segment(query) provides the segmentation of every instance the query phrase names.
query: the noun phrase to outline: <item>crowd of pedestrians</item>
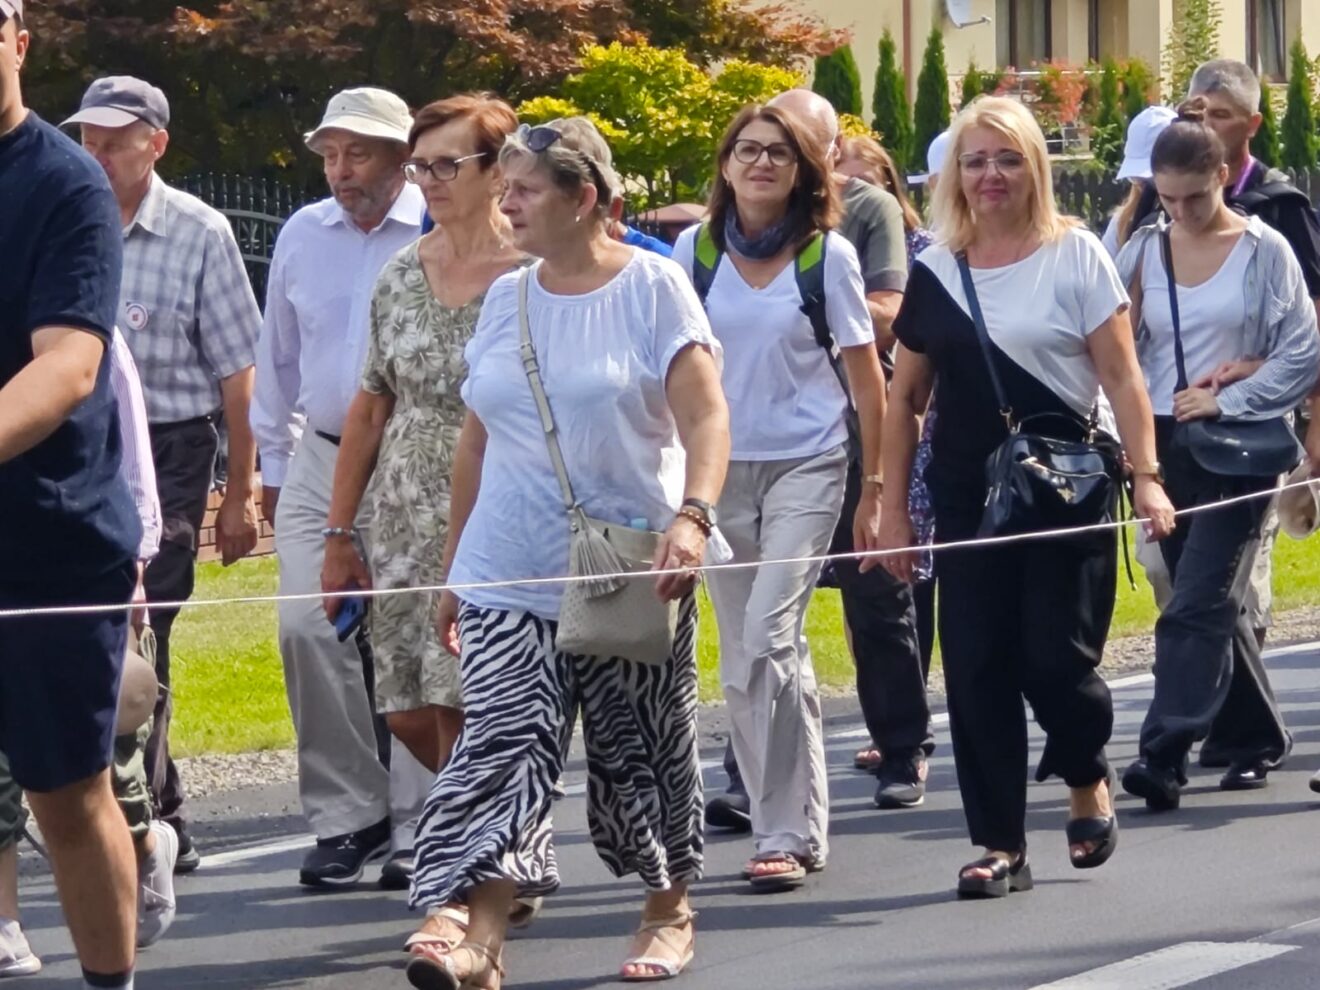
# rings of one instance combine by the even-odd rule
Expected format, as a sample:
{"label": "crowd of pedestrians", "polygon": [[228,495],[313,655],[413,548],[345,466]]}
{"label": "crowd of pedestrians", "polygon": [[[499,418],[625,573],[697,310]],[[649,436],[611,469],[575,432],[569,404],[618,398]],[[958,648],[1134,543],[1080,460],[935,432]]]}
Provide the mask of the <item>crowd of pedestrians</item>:
{"label": "crowd of pedestrians", "polygon": [[[799,89],[739,112],[718,144],[706,217],[667,245],[624,224],[624,187],[605,137],[582,116],[530,126],[492,94],[457,95],[412,112],[396,95],[368,86],[337,93],[305,145],[322,160],[330,195],[291,216],[278,238],[262,312],[225,218],[155,174],[169,144],[167,94],[132,76],[96,79],[62,132],[23,106],[19,78],[28,43],[21,0],[0,0],[0,510],[0,545],[25,579],[0,582],[0,608],[124,603],[124,610],[0,619],[0,977],[41,968],[18,923],[15,843],[24,830],[23,792],[42,830],[87,988],[133,987],[136,950],[163,937],[176,912],[173,876],[200,866],[170,748],[170,628],[189,595],[222,424],[229,456],[216,534],[225,565],[255,548],[259,505],[274,528],[281,590],[279,642],[295,729],[302,810],[317,840],[298,875],[304,886],[347,888],[383,859],[379,880],[425,914],[405,943],[411,986],[499,988],[508,930],[531,924],[559,883],[552,804],[578,718],[586,753],[589,835],[608,869],[642,881],[638,928],[617,975],[626,982],[672,979],[692,961],[706,826],[751,833],[743,879],[756,890],[792,890],[829,866],[829,797],[820,698],[804,623],[817,584],[838,586],[868,739],[854,763],[876,776],[879,809],[921,805],[934,741],[925,684],[938,628],[958,782],[971,842],[983,852],[951,878],[958,897],[998,897],[1033,886],[1026,846],[1027,704],[1047,739],[1035,779],[1059,776],[1070,789],[1064,832],[1072,867],[1098,868],[1118,850],[1117,787],[1159,810],[1177,806],[1192,746],[1230,789],[1262,787],[1293,746],[1260,658],[1268,621],[1273,500],[1217,501],[1269,490],[1303,460],[1320,471],[1320,415],[1305,434],[1292,417],[1320,403],[1320,225],[1304,196],[1249,155],[1260,85],[1240,63],[1207,62],[1179,108],[1152,107],[1131,122],[1122,174],[1133,190],[1102,239],[1057,211],[1045,139],[1029,111],[1011,98],[978,97],[931,146],[924,219],[885,149],[872,138],[844,137],[826,101]],[[1133,766],[1111,768],[1112,698],[1098,671],[1113,612],[1118,548],[1112,529],[1031,540],[1062,517],[1014,496],[1004,449],[1034,443],[1034,469],[1103,523],[1117,518],[1120,485],[1145,523],[1139,553],[1156,586],[1155,691]],[[727,560],[751,566],[708,573],[729,722],[728,791],[704,801],[697,743],[697,567]],[[991,547],[940,547],[1006,531],[1023,538]],[[1086,477],[1057,466],[1055,454],[1106,465]],[[465,590],[406,594],[449,581]]]}

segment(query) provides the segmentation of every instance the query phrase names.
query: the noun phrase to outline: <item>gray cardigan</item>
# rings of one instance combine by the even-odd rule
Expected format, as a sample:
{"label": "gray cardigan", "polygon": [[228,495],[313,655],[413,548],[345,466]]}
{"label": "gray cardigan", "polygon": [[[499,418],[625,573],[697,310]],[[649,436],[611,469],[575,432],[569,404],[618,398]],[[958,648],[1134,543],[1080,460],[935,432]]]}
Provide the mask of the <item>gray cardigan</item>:
{"label": "gray cardigan", "polygon": [[[1243,288],[1248,316],[1241,335],[1242,358],[1263,358],[1265,362],[1251,377],[1224,387],[1216,396],[1223,419],[1260,420],[1280,417],[1290,412],[1308,395],[1320,375],[1320,341],[1315,307],[1308,293],[1301,269],[1287,241],[1258,217],[1250,217],[1246,234],[1252,245]],[[1138,277],[1145,250],[1159,251],[1159,234],[1165,225],[1161,222],[1138,229],[1118,254],[1117,265],[1123,284],[1130,288]],[[1144,367],[1153,342],[1144,321],[1136,330],[1138,359]]]}

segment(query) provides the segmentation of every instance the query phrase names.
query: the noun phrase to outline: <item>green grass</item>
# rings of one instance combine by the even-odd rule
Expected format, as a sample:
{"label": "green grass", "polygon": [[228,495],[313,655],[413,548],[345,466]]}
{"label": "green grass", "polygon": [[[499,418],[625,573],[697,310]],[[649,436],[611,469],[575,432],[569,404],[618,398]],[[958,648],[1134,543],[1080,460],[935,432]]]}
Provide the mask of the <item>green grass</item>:
{"label": "green grass", "polygon": [[[207,752],[235,752],[291,746],[293,738],[276,639],[275,605],[261,604],[186,609],[176,623],[172,648],[176,697],[172,743],[175,753],[186,756]],[[828,688],[849,688],[855,679],[842,632],[839,593],[827,590],[816,593],[808,614],[807,630],[818,678]],[[1281,536],[1275,551],[1275,609],[1279,610],[1320,604],[1320,538],[1299,542]],[[195,598],[212,599],[274,593],[278,574],[273,556],[243,562],[226,570],[217,563],[200,565]],[[1121,570],[1112,637],[1149,632],[1156,614],[1150,591],[1139,565],[1133,563],[1138,589],[1131,590]],[[699,656],[702,700],[719,699],[718,650],[714,617],[702,593]]]}

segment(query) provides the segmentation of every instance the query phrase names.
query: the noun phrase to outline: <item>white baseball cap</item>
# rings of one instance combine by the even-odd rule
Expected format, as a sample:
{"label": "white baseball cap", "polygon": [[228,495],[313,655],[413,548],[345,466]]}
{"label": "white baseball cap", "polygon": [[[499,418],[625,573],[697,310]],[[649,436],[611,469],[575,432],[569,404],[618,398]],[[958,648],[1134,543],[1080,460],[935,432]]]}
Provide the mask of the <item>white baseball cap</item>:
{"label": "white baseball cap", "polygon": [[936,136],[931,142],[927,151],[927,172],[909,177],[909,182],[913,184],[925,183],[932,176],[937,176],[942,172],[949,149],[950,132],[946,130]]}
{"label": "white baseball cap", "polygon": [[1117,180],[1137,178],[1148,179],[1153,175],[1150,161],[1155,141],[1165,128],[1177,118],[1177,113],[1169,107],[1149,106],[1132,119],[1128,126],[1124,150],[1124,159],[1116,176]]}
{"label": "white baseball cap", "polygon": [[0,13],[4,14],[6,18],[11,17],[21,17],[23,14],[23,0],[0,0]]}
{"label": "white baseball cap", "polygon": [[336,129],[367,137],[382,139],[407,144],[413,120],[406,104],[400,97],[386,90],[370,87],[346,89],[331,98],[322,121],[317,128],[305,135],[305,142],[312,151],[319,153],[318,145],[326,130]]}

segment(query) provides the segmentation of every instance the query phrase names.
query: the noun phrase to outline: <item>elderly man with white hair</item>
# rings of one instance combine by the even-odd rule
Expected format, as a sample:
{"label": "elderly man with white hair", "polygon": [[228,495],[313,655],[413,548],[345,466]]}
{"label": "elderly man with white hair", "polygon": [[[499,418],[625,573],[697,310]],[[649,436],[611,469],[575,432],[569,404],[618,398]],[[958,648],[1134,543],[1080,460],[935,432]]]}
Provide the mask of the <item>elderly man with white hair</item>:
{"label": "elderly man with white hair", "polygon": [[[879,758],[861,768],[875,771],[880,781],[874,800],[881,809],[913,808],[924,801],[927,756],[933,748],[926,691],[926,676],[918,641],[912,587],[879,568],[861,574],[856,560],[836,561],[833,570],[840,588],[856,667],[859,698],[873,745],[863,752],[879,751]],[[857,250],[877,345],[883,357],[893,344],[892,322],[901,304],[907,277],[905,229],[900,205],[890,193],[861,180],[836,174],[844,211],[838,230]],[[839,163],[839,121],[833,106],[817,93],[794,88],[769,102],[800,119],[814,139],[829,150],[832,164]],[[707,803],[707,822],[716,826],[742,827],[746,798],[730,748],[724,761],[732,782],[730,792]],[[844,504],[830,553],[847,553],[853,550],[851,521],[864,487],[879,484],[880,478],[863,477],[859,461],[850,464]]]}
{"label": "elderly man with white hair", "polygon": [[[282,229],[271,264],[264,324],[258,347],[252,426],[261,453],[264,515],[274,523],[281,593],[315,596],[279,604],[279,639],[298,744],[300,797],[317,842],[303,863],[300,879],[307,886],[342,887],[358,882],[368,862],[394,851],[381,876],[382,886],[403,890],[410,882],[414,824],[431,777],[399,743],[394,745],[372,708],[370,647],[361,626],[341,639],[326,618],[319,599],[329,503],[340,434],[363,369],[368,341],[369,307],[379,272],[395,253],[417,238],[424,204],[419,188],[406,184],[402,171],[412,119],[405,103],[394,94],[376,88],[356,88],[334,95],[319,127],[306,136],[307,146],[322,158],[331,196],[296,212]],[[349,536],[366,541],[368,520],[361,514]]]}

